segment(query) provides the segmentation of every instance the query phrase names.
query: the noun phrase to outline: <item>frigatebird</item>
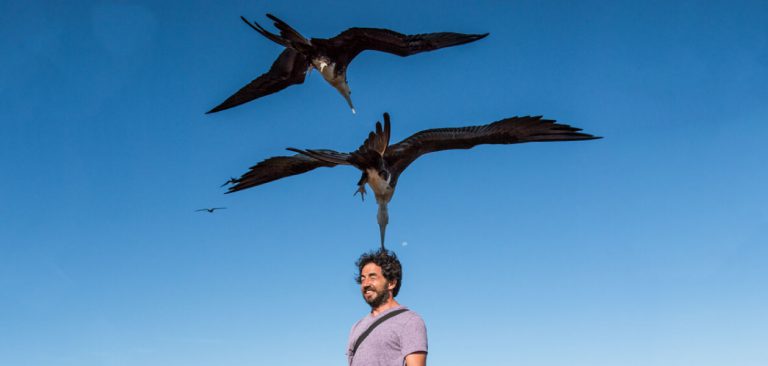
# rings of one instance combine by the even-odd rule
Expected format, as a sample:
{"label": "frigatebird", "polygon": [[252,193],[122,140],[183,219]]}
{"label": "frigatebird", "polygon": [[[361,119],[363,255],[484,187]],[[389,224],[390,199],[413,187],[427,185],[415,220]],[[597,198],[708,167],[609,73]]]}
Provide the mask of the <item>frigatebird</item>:
{"label": "frigatebird", "polygon": [[361,146],[355,152],[343,153],[326,149],[286,149],[297,153],[296,155],[271,157],[253,166],[230,187],[227,193],[231,193],[286,177],[303,173],[321,167],[332,167],[338,165],[351,165],[362,171],[355,194],[360,193],[363,198],[366,193],[365,183],[373,190],[378,206],[377,218],[380,231],[381,245],[384,249],[385,230],[388,223],[388,204],[392,198],[399,177],[414,160],[427,153],[452,149],[468,149],[481,144],[512,144],[517,143],[586,140],[601,138],[588,134],[579,132],[581,129],[537,116],[513,117],[504,119],[485,125],[450,128],[439,128],[420,131],[397,143],[390,145],[390,115],[384,112],[384,126],[379,122]]}
{"label": "frigatebird", "polygon": [[195,210],[195,212],[200,212],[205,211],[209,213],[213,213],[215,210],[226,209],[226,207],[214,207],[212,208],[203,208]]}
{"label": "frigatebird", "polygon": [[284,22],[273,15],[265,14],[268,18],[274,21],[274,26],[280,31],[280,35],[269,32],[256,22],[251,23],[244,17],[240,17],[245,23],[268,39],[286,48],[267,72],[255,79],[217,106],[206,113],[212,113],[227,109],[279,91],[293,85],[303,83],[308,73],[314,68],[318,70],[325,80],[338,90],[347,102],[354,114],[355,109],[351,100],[351,94],[346,75],[349,64],[361,51],[372,50],[386,52],[403,57],[427,51],[469,43],[485,37],[489,34],[466,34],[447,32],[407,35],[386,29],[372,28],[351,28],[330,39],[316,38],[308,39]]}

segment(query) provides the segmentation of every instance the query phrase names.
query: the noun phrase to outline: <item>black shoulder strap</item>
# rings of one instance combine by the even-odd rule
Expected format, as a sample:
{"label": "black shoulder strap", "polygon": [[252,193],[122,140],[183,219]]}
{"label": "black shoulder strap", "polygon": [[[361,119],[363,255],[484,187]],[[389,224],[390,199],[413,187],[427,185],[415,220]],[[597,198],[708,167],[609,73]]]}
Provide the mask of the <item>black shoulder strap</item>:
{"label": "black shoulder strap", "polygon": [[353,347],[352,351],[352,355],[354,355],[359,346],[368,335],[379,325],[386,320],[404,312],[408,311],[408,309],[398,309],[387,314],[381,317],[371,324],[366,331],[359,336]]}

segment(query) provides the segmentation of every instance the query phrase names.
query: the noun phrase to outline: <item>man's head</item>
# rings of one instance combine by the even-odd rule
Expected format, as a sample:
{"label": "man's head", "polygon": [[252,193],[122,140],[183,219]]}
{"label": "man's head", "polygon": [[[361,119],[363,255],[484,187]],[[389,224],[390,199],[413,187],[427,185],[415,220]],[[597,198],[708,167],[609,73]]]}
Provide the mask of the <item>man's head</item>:
{"label": "man's head", "polygon": [[365,253],[357,260],[356,264],[359,270],[357,278],[357,283],[361,285],[361,291],[366,302],[373,308],[375,308],[389,300],[390,296],[393,298],[398,295],[402,280],[402,269],[399,261],[394,253],[381,248],[379,251]]}

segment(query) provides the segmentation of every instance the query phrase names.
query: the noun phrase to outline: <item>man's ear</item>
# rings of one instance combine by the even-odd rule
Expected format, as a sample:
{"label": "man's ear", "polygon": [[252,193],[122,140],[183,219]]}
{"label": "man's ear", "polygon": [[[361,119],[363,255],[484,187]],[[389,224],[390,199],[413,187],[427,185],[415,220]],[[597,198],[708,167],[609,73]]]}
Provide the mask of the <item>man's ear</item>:
{"label": "man's ear", "polygon": [[397,284],[397,280],[395,279],[391,281],[388,281],[388,289],[389,291],[393,291]]}

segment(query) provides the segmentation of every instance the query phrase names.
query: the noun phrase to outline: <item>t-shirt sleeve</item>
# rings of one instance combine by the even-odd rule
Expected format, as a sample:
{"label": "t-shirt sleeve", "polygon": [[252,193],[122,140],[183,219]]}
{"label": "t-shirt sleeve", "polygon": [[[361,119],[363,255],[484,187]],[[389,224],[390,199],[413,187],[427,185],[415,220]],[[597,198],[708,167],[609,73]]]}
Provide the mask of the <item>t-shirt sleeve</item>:
{"label": "t-shirt sleeve", "polygon": [[403,357],[415,352],[427,352],[427,336],[425,323],[420,317],[416,316],[408,320],[408,321],[404,326],[401,335],[401,348]]}

